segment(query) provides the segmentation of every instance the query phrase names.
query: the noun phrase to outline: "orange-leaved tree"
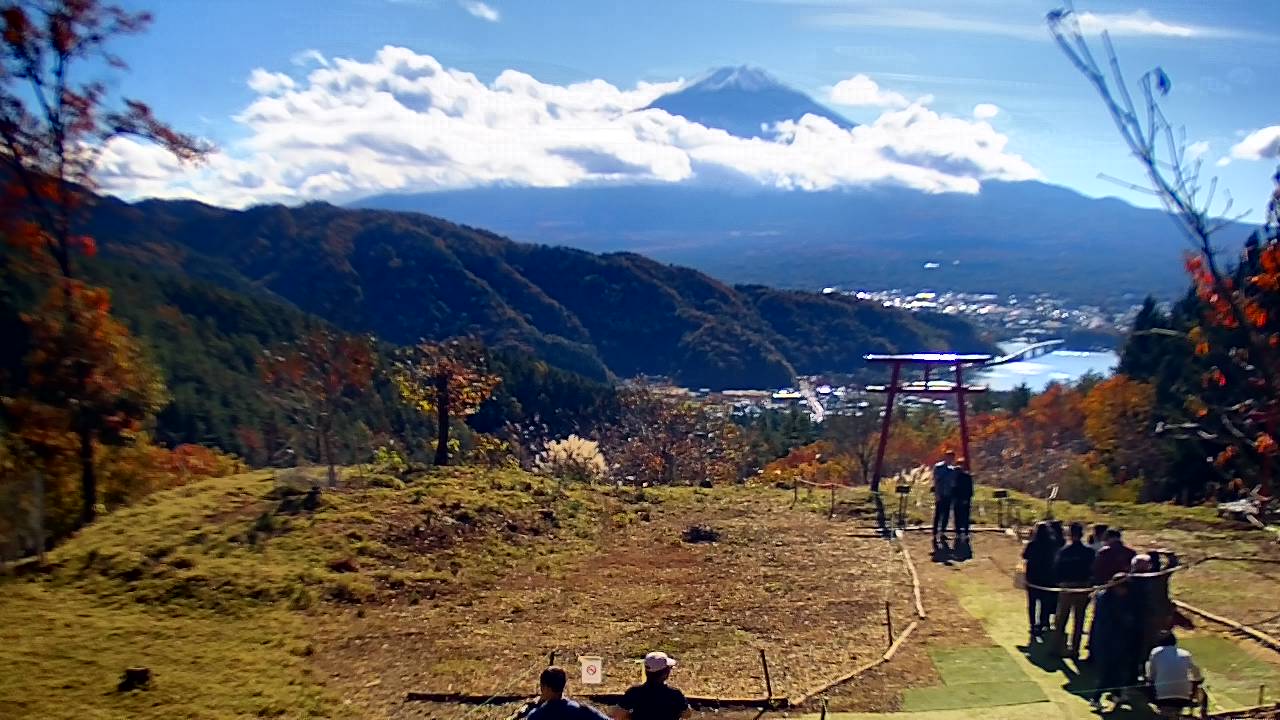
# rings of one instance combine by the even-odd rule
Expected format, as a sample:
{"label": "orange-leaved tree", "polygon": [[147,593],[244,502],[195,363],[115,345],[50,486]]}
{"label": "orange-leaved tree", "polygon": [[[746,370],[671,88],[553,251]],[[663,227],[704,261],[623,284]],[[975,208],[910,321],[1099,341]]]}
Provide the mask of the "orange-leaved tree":
{"label": "orange-leaved tree", "polygon": [[350,336],[326,329],[315,329],[294,343],[268,350],[260,362],[261,374],[271,399],[287,414],[291,421],[305,432],[312,434],[320,455],[328,470],[328,483],[331,488],[337,485],[336,460],[337,446],[335,431],[340,414],[350,402],[370,389],[373,381],[374,359],[371,340]]}
{"label": "orange-leaved tree", "polygon": [[[43,379],[38,391],[42,402],[55,402],[68,432],[76,434],[81,465],[81,525],[95,518],[98,488],[93,466],[94,443],[115,427],[134,424],[137,418],[123,419],[132,409],[148,412],[154,376],[144,372],[123,374],[118,381],[106,381],[104,369],[133,364],[137,350],[124,327],[107,320],[110,305],[105,292],[84,285],[76,264],[77,255],[93,256],[97,248],[92,238],[77,232],[81,212],[90,200],[98,161],[110,141],[128,135],[157,143],[185,161],[200,157],[210,148],[158,121],[146,105],[134,100],[111,101],[105,82],[77,80],[80,67],[123,67],[121,60],[107,49],[112,39],[142,31],[151,17],[94,0],[6,0],[0,3],[0,235],[19,252],[24,272],[47,289],[47,299],[27,316],[32,330],[30,359]],[[77,344],[76,339],[92,338],[88,345]],[[19,424],[21,417],[8,417],[9,424]]]}
{"label": "orange-leaved tree", "polygon": [[487,371],[487,354],[478,342],[457,339],[439,343],[422,342],[402,353],[392,372],[392,379],[401,398],[420,413],[435,416],[437,431],[434,459],[434,465],[443,466],[449,463],[450,423],[453,417],[467,417],[475,413],[498,385],[501,377]]}
{"label": "orange-leaved tree", "polygon": [[1083,399],[1084,431],[1093,452],[1108,467],[1113,477],[1122,482],[1137,476],[1155,477],[1160,474],[1165,464],[1161,456],[1161,448],[1150,439],[1154,425],[1155,390],[1152,385],[1118,374],[1095,385]]}
{"label": "orange-leaved tree", "polygon": [[[61,410],[71,408],[71,429],[77,437],[82,477],[81,498],[89,507],[85,522],[92,519],[93,507],[98,504],[94,457],[94,446],[100,442],[116,443],[133,438],[167,401],[167,394],[159,373],[124,326],[111,315],[106,290],[76,284],[66,292],[51,292],[44,305],[28,316],[31,349],[26,362],[28,393],[37,404]],[[17,411],[19,434],[31,444],[47,444],[38,439],[48,434],[48,411],[27,415]]]}

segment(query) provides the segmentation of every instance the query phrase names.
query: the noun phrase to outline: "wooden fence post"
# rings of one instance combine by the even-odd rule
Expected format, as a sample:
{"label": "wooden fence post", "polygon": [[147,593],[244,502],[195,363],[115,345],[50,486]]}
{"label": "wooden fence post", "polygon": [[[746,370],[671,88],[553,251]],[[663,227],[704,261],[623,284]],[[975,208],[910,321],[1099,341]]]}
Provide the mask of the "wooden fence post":
{"label": "wooden fence post", "polygon": [[886,600],[885,603],[885,621],[887,630],[888,646],[893,645],[894,637],[891,613],[890,601]]}
{"label": "wooden fence post", "polygon": [[764,678],[766,686],[766,693],[767,699],[772,700],[772,689],[770,673],[767,661],[766,652],[762,647],[759,651],[761,663],[762,663]]}

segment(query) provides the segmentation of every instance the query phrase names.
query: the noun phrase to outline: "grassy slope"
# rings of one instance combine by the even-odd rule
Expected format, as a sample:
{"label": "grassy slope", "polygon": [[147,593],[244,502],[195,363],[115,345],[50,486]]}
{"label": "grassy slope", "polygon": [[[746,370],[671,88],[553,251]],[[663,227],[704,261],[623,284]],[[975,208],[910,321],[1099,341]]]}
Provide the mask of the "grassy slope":
{"label": "grassy slope", "polygon": [[[361,717],[364,713],[342,703],[352,690],[321,660],[327,645],[316,638],[317,628],[349,627],[353,616],[365,624],[423,613],[468,612],[476,593],[527,575],[592,577],[590,557],[608,539],[679,530],[685,522],[704,517],[727,523],[725,512],[778,512],[777,522],[805,535],[763,552],[790,567],[798,561],[788,544],[806,544],[825,533],[838,546],[857,551],[841,524],[868,525],[875,511],[864,490],[840,490],[836,524],[802,520],[828,512],[827,493],[802,494],[797,512],[787,512],[792,493],[769,488],[627,490],[559,488],[551,481],[516,471],[455,469],[418,477],[407,485],[391,477],[347,475],[341,490],[325,493],[315,511],[291,510],[276,492],[280,483],[262,472],[203,482],[156,495],[139,505],[108,516],[51,554],[51,571],[38,576],[0,580],[0,663],[21,672],[0,673],[0,718],[100,718]],[[1171,533],[1174,547],[1201,542],[1205,549],[1250,544],[1206,510],[1156,506],[1076,507],[1058,504],[1059,517],[1100,519],[1162,539]],[[124,667],[149,666],[157,679],[149,692],[118,693],[113,689]],[[982,489],[977,503],[988,512],[977,524],[990,524],[995,517],[988,490]],[[1018,496],[1027,521],[1044,503]],[[1227,584],[1243,588],[1254,570],[1241,568]],[[929,504],[909,502],[912,520],[924,519]],[[501,602],[534,602],[535,595],[518,595]],[[833,551],[824,549],[815,563],[824,568]],[[1232,608],[1209,606],[1231,616]],[[749,546],[749,558],[763,551]]]}
{"label": "grassy slope", "polygon": [[[285,513],[271,494],[277,483],[265,472],[203,482],[153,496],[138,506],[110,515],[51,553],[52,571],[40,577],[4,580],[0,595],[0,665],[26,671],[0,673],[0,718],[172,718],[176,707],[191,718],[344,716],[335,693],[311,672],[308,624],[342,605],[411,602],[485,582],[513,563],[532,554],[554,555],[578,551],[591,532],[592,498],[560,493],[546,480],[517,472],[460,470],[424,477],[407,486],[392,478],[348,479],[343,490],[325,494],[316,512]],[[125,666],[150,666],[156,683],[148,692],[118,693],[113,690]]]}

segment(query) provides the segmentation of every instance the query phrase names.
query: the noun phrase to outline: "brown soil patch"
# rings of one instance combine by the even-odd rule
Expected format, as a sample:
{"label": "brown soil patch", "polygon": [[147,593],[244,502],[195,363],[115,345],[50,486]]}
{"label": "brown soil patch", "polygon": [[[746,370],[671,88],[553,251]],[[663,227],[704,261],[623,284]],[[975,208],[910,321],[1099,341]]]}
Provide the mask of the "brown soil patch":
{"label": "brown soil patch", "polygon": [[[935,551],[926,533],[907,533],[904,540],[920,578],[924,608],[928,617],[891,661],[828,693],[830,711],[893,712],[900,709],[903,692],[908,689],[941,685],[941,679],[929,655],[930,650],[939,648],[980,647],[993,644],[982,625],[965,611],[947,588],[947,575],[972,568],[972,564],[987,562],[983,556],[989,546],[998,546],[1007,542],[998,536],[981,535],[975,539],[974,557],[963,558],[952,553]],[[904,590],[911,592],[909,580]]]}
{"label": "brown soil patch", "polygon": [[[673,682],[691,695],[758,697],[766,692],[758,651],[767,651],[775,696],[800,694],[873,659],[886,650],[885,603],[888,599],[895,629],[900,633],[915,617],[907,574],[891,543],[861,536],[866,530],[787,507],[780,494],[738,494],[724,500],[711,493],[700,501],[655,507],[651,520],[606,532],[596,553],[572,559],[546,558],[547,572],[534,572],[533,566],[504,576],[489,587],[443,596],[438,602],[370,607],[331,618],[318,629],[316,660],[355,707],[366,708],[369,717],[432,717],[457,715],[427,704],[402,702],[407,691],[530,692],[550,650],[557,650],[557,661],[574,671],[577,655],[594,654],[605,658],[604,692],[620,691],[639,677],[638,659],[648,650],[661,649],[680,659]],[[681,540],[682,531],[695,524],[714,528],[722,536],[719,542],[690,544]],[[894,664],[912,657],[905,649]],[[489,708],[471,717],[490,717]],[[574,681],[570,691],[585,691]]]}

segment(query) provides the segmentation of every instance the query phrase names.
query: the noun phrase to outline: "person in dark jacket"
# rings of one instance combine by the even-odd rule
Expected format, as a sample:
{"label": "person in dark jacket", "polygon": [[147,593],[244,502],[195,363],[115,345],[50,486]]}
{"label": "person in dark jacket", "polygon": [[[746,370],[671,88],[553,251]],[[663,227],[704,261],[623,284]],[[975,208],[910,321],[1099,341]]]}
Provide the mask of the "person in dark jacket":
{"label": "person in dark jacket", "polygon": [[951,516],[952,500],[952,494],[956,475],[958,470],[955,452],[948,449],[944,454],[944,459],[933,466],[933,491],[935,498],[935,505],[932,529],[934,540],[940,540],[946,531],[946,527]]}
{"label": "person in dark jacket", "polygon": [[1091,704],[1095,711],[1101,710],[1101,703],[1104,693],[1122,699],[1137,682],[1135,658],[1139,655],[1140,634],[1134,630],[1138,627],[1137,611],[1130,595],[1126,573],[1117,573],[1110,584],[1098,594],[1094,621],[1091,633],[1091,655],[1097,669],[1097,683],[1090,699]]}
{"label": "person in dark jacket", "polygon": [[[1059,587],[1080,589],[1080,592],[1060,592],[1056,609],[1055,626],[1056,651],[1062,656],[1078,658],[1084,626],[1086,610],[1089,604],[1093,562],[1096,553],[1083,542],[1084,526],[1078,522],[1073,522],[1069,529],[1071,542],[1057,553],[1054,567],[1056,582]],[[1072,619],[1072,631],[1069,645],[1066,631],[1068,616]]]}
{"label": "person in dark jacket", "polygon": [[609,720],[608,716],[593,708],[578,703],[564,697],[564,690],[567,683],[567,674],[563,668],[552,666],[543,670],[539,678],[539,703],[523,716],[528,720]]}
{"label": "person in dark jacket", "polygon": [[957,537],[967,539],[970,535],[972,498],[974,493],[974,480],[968,468],[966,458],[961,458],[958,465],[952,490],[952,501]]}
{"label": "person in dark jacket", "polygon": [[1055,585],[1054,566],[1057,550],[1048,523],[1040,522],[1036,524],[1033,538],[1024,549],[1022,556],[1025,562],[1025,575],[1027,587],[1028,614],[1031,641],[1041,638],[1050,627],[1051,616],[1056,609],[1055,592],[1046,589]]}
{"label": "person in dark jacket", "polygon": [[1050,530],[1056,546],[1060,549],[1067,544],[1066,532],[1062,520],[1054,519],[1049,521]]}
{"label": "person in dark jacket", "polygon": [[1112,528],[1106,531],[1104,546],[1096,555],[1093,570],[1093,580],[1096,585],[1106,584],[1116,573],[1126,573],[1130,571],[1132,560],[1136,554],[1134,550],[1124,544],[1122,534],[1120,530]]}
{"label": "person in dark jacket", "polygon": [[665,653],[655,651],[647,654],[644,660],[645,683],[628,688],[612,717],[616,720],[678,720],[689,717],[691,710],[686,698],[681,691],[667,684],[671,670],[677,662]]}

